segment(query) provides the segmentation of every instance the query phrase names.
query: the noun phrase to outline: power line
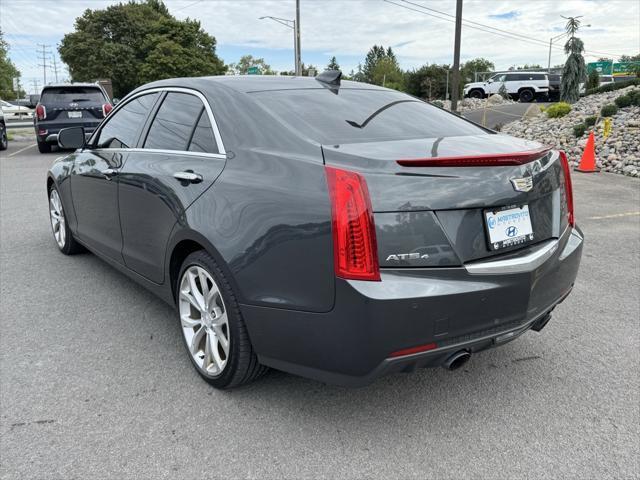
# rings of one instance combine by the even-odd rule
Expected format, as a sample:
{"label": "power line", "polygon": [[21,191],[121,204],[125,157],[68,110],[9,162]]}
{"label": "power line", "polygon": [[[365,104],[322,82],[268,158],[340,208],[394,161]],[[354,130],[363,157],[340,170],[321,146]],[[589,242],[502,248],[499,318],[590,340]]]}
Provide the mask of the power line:
{"label": "power line", "polygon": [[54,71],[56,83],[58,83],[58,65],[56,61],[56,56],[54,55],[56,54],[52,55],[52,64],[53,62],[52,70]]}
{"label": "power line", "polygon": [[[520,37],[533,41],[540,43],[546,46],[546,41],[542,40],[529,36],[497,28],[492,26],[469,20],[463,18],[464,22],[465,22],[477,25],[494,30],[505,33],[509,35]],[[452,18],[456,18],[453,15],[419,4],[412,2],[408,0],[401,0],[402,2],[417,6],[417,7],[438,13]],[[589,51],[585,53],[591,53],[599,55],[604,55],[615,56],[620,57],[621,55],[600,52],[594,51]],[[556,48],[564,48],[559,46]]]}
{"label": "power line", "polygon": [[43,67],[43,75],[44,85],[47,85],[46,76],[47,62],[48,56],[51,52],[49,51],[50,45],[42,44],[36,44],[42,49],[38,51],[39,56],[39,60],[43,63],[37,65]]}
{"label": "power line", "polygon": [[[463,19],[464,25],[469,28],[489,33],[506,38],[532,44],[539,46],[548,46],[546,41],[501,29],[469,20]],[[440,16],[410,7],[388,0],[382,0],[399,7],[436,18],[442,20],[454,23],[454,16],[450,14],[406,0],[398,0],[413,5],[421,9],[425,9],[450,18],[444,18]],[[619,57],[622,55],[592,51],[583,52],[589,56],[607,55],[615,57]],[[552,46],[556,49],[563,49],[563,46]]]}

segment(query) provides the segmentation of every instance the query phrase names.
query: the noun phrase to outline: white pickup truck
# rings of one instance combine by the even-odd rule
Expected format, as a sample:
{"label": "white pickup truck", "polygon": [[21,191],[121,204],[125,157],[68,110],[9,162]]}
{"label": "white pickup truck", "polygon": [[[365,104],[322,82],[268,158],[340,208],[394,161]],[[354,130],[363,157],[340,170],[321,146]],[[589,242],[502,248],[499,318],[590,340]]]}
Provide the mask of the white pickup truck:
{"label": "white pickup truck", "polygon": [[549,90],[549,80],[546,72],[506,72],[495,74],[486,81],[465,84],[463,92],[465,97],[482,98],[498,93],[502,85],[504,85],[509,95],[514,99],[518,99],[522,102],[530,102],[537,98],[544,99],[548,96]]}

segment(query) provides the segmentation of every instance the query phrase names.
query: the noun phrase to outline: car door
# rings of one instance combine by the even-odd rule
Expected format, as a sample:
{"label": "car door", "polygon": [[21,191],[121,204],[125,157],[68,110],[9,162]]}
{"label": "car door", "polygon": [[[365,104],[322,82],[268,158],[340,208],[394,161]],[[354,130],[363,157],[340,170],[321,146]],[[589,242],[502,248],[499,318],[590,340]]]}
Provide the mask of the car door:
{"label": "car door", "polygon": [[158,95],[158,93],[139,97],[121,106],[109,118],[91,142],[91,146],[78,154],[75,160],[71,177],[71,191],[78,224],[77,231],[78,238],[93,250],[122,264],[122,238],[118,208],[118,174],[126,160],[130,147],[135,144],[148,113]]}
{"label": "car door", "polygon": [[494,94],[497,93],[505,80],[505,75],[495,76],[493,82],[488,83],[488,95]]}
{"label": "car door", "polygon": [[119,176],[119,203],[123,240],[122,253],[126,266],[154,282],[162,284],[164,277],[164,266],[166,247],[171,231],[184,212],[214,181],[224,169],[226,158],[211,109],[204,96],[194,91],[178,88],[167,91],[151,122],[147,126],[140,140],[139,148],[131,151]]}

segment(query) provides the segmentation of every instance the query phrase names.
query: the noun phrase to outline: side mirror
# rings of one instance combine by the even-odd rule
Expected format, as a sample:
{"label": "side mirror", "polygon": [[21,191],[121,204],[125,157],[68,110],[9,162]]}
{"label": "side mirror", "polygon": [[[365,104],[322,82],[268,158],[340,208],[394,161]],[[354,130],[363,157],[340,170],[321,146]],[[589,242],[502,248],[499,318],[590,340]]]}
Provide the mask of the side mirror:
{"label": "side mirror", "polygon": [[494,80],[493,79],[489,79],[488,78],[487,83],[493,83]]}
{"label": "side mirror", "polygon": [[113,98],[112,101],[112,105],[114,106],[118,104],[120,100],[119,98]]}
{"label": "side mirror", "polygon": [[83,127],[69,127],[61,130],[58,134],[58,147],[65,149],[79,149],[84,147],[86,143],[85,136],[85,131]]}

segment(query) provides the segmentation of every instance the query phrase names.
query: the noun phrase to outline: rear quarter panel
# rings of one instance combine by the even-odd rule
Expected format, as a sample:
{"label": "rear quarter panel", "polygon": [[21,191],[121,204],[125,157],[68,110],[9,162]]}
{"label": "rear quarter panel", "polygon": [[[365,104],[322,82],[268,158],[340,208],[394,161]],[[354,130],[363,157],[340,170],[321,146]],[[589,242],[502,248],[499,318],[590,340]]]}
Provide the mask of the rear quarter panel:
{"label": "rear quarter panel", "polygon": [[320,146],[302,140],[259,107],[245,94],[223,91],[209,98],[227,153],[227,162],[225,168],[212,187],[187,209],[175,235],[183,228],[200,232],[215,248],[231,274],[241,303],[325,313],[333,308],[334,290],[333,248],[331,232],[331,210]]}

